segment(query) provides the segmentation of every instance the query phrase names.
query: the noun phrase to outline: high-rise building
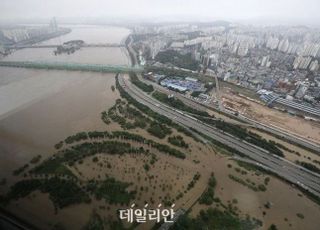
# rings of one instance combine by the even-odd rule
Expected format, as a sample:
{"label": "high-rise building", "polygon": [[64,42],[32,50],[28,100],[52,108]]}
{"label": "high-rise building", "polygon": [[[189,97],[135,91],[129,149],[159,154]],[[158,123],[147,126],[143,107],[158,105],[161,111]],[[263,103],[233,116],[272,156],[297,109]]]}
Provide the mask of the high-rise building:
{"label": "high-rise building", "polygon": [[309,87],[309,83],[307,82],[301,82],[300,84],[299,82],[297,89],[296,87],[295,97],[299,99],[303,98],[303,97],[305,94]]}
{"label": "high-rise building", "polygon": [[52,32],[56,32],[58,30],[58,26],[56,20],[56,18],[52,18],[50,22],[49,26]]}
{"label": "high-rise building", "polygon": [[288,40],[289,39],[284,39],[282,40],[281,40],[278,46],[278,50],[282,52],[287,52],[290,44]]}
{"label": "high-rise building", "polygon": [[279,43],[279,39],[275,37],[271,37],[267,40],[266,47],[274,50],[278,48]]}
{"label": "high-rise building", "polygon": [[270,67],[271,63],[269,54],[268,56],[264,56],[262,59],[261,64],[262,67]]}
{"label": "high-rise building", "polygon": [[312,61],[309,67],[310,71],[313,71],[314,72],[318,70],[319,69],[319,65],[318,60],[314,60],[313,63]]}
{"label": "high-rise building", "polygon": [[320,44],[312,43],[305,43],[300,53],[303,56],[309,56],[316,57],[318,53],[318,52],[320,49]]}
{"label": "high-rise building", "polygon": [[238,51],[237,52],[239,56],[244,56],[248,54],[249,44],[246,42],[241,42],[238,48]]}
{"label": "high-rise building", "polygon": [[294,61],[293,64],[293,68],[296,69],[307,69],[312,59],[313,58],[309,57],[297,56]]}

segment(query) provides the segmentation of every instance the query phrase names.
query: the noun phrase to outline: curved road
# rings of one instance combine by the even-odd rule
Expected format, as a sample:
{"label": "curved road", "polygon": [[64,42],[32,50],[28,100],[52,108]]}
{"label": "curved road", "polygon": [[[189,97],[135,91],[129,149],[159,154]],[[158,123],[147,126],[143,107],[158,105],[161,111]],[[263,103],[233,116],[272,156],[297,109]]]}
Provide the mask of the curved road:
{"label": "curved road", "polygon": [[293,184],[295,184],[307,190],[315,195],[320,197],[320,175],[309,171],[297,165],[271,154],[265,150],[251,144],[245,142],[233,136],[223,132],[196,119],[180,111],[163,104],[142,91],[132,84],[130,82],[127,76],[119,75],[119,82],[123,87],[133,98],[147,106],[154,111],[167,117],[184,126],[191,127],[200,132],[210,137],[239,151],[259,163],[255,163],[275,173]]}
{"label": "curved road", "polygon": [[[320,155],[320,145],[317,143],[292,133],[288,132],[287,130],[283,130],[278,127],[273,127],[246,117],[240,114],[236,117],[233,113],[226,111],[228,110],[223,109],[223,105],[219,102],[219,108],[214,108],[213,106],[196,101],[181,94],[177,93],[176,96],[185,103],[190,105],[193,106],[196,104],[212,110],[218,110],[222,113],[235,118],[236,119],[240,120],[246,124],[253,126],[251,127],[255,127],[258,129],[263,130],[267,132],[272,133],[290,142],[296,143],[299,145],[303,146],[308,149],[313,151],[315,154]],[[148,84],[152,84],[156,89],[163,91],[165,90],[165,88],[155,83],[150,81],[146,82],[146,80],[138,74],[139,79],[144,82]]]}

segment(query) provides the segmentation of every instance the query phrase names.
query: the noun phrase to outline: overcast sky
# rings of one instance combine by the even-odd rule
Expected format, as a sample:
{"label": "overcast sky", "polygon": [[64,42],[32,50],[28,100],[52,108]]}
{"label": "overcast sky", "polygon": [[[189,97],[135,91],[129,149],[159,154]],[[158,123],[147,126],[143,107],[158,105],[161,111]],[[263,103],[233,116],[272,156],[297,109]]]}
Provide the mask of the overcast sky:
{"label": "overcast sky", "polygon": [[54,16],[58,18],[92,17],[121,19],[126,18],[134,18],[138,19],[145,18],[154,18],[166,20],[172,19],[181,20],[179,19],[202,20],[220,19],[231,20],[240,20],[244,21],[251,20],[265,21],[265,20],[284,22],[291,22],[299,24],[320,24],[320,0],[0,0],[0,20],[5,20],[12,19],[49,18]]}

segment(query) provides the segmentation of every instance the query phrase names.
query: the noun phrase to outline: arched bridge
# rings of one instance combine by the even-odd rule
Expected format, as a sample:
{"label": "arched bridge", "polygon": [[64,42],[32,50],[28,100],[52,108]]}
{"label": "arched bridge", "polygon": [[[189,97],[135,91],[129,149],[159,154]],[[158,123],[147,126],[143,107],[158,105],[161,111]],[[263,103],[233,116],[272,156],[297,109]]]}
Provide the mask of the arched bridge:
{"label": "arched bridge", "polygon": [[32,62],[4,61],[0,61],[0,66],[12,67],[23,68],[46,69],[61,70],[86,71],[100,72],[111,73],[120,73],[137,72],[139,73],[143,71],[143,68],[139,66],[135,66],[115,65],[92,64],[71,63],[57,62]]}

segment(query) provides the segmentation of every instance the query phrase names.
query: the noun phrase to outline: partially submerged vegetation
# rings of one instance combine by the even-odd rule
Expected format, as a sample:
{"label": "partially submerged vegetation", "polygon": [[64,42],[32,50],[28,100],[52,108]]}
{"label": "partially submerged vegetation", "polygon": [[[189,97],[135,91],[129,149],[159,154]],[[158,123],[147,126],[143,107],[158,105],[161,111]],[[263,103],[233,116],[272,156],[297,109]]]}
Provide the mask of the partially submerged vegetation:
{"label": "partially submerged vegetation", "polygon": [[196,174],[195,173],[190,183],[188,184],[187,189],[188,190],[192,189],[195,185],[198,180],[199,180],[201,175],[200,174],[198,171]]}
{"label": "partially submerged vegetation", "polygon": [[183,137],[179,135],[176,136],[168,137],[168,142],[173,145],[184,148],[188,148],[189,146],[183,139]]}
{"label": "partially submerged vegetation", "polygon": [[180,100],[176,98],[172,97],[169,98],[167,94],[159,92],[160,91],[155,91],[152,95],[153,97],[163,103],[173,107],[180,110],[194,114],[201,116],[210,117],[211,117],[207,112],[198,110],[186,105]]}
{"label": "partially submerged vegetation", "polygon": [[281,157],[285,157],[282,151],[277,147],[275,142],[273,141],[268,141],[257,134],[250,131],[247,131],[247,129],[243,128],[238,125],[232,124],[221,120],[217,120],[209,119],[204,117],[196,116],[196,118],[206,123],[214,126],[219,129],[232,135],[248,142],[262,148],[267,150],[271,153],[277,155]]}
{"label": "partially submerged vegetation", "polygon": [[199,141],[199,139],[191,132],[187,129],[179,125],[168,118],[162,115],[155,112],[148,107],[137,101],[128,94],[120,85],[118,79],[118,74],[116,77],[116,85],[118,90],[119,90],[121,97],[125,98],[128,102],[129,103],[133,105],[138,109],[144,113],[158,122],[169,126],[176,129],[179,132],[181,132],[188,136],[192,137],[195,141]]}
{"label": "partially submerged vegetation", "polygon": [[208,181],[208,186],[205,192],[203,193],[199,199],[199,203],[202,204],[211,205],[214,201],[214,190],[216,186],[217,183],[213,173],[212,173]]}
{"label": "partially submerged vegetation", "polygon": [[[235,161],[237,162],[239,166],[243,167],[250,171],[257,171],[274,176],[279,179],[284,181],[290,184],[293,184],[282,177],[280,177],[275,173],[267,170],[263,168],[256,165],[245,162],[239,161]],[[296,187],[300,190],[309,198],[317,204],[320,205],[320,197],[319,197],[315,195],[311,192],[307,190],[306,190],[299,186],[300,187]],[[265,185],[267,185],[269,181],[269,179],[266,181],[264,181]]]}
{"label": "partially submerged vegetation", "polygon": [[207,229],[218,230],[222,229],[243,230],[241,229],[251,230],[256,229],[261,226],[261,222],[255,219],[251,219],[248,217],[245,219],[241,219],[230,212],[226,211],[222,211],[215,208],[210,208],[207,210],[201,210],[199,214],[196,218],[191,218],[187,215],[184,215],[169,229],[174,230],[186,230],[203,229]]}
{"label": "partially submerged vegetation", "polygon": [[[167,145],[158,143],[150,139],[147,139],[143,136],[125,131],[114,131],[110,132],[106,131],[92,131],[85,134],[92,140],[89,142],[85,142],[81,144],[75,145],[68,149],[64,149],[61,153],[63,153],[65,162],[69,162],[75,158],[72,156],[76,156],[75,160],[81,159],[81,156],[87,157],[87,156],[96,154],[97,153],[120,154],[131,153],[147,153],[147,149],[143,148],[134,148],[128,143],[123,142],[124,140],[129,141],[134,141],[152,148],[156,149],[160,152],[164,153],[180,158],[185,158],[185,154],[176,149],[172,148]],[[112,140],[116,139],[118,140],[122,140],[122,142],[118,141],[102,141],[103,139],[108,139]],[[93,141],[95,139],[102,140],[98,142]]]}
{"label": "partially submerged vegetation", "polygon": [[166,136],[172,133],[171,129],[162,124],[161,124],[157,122],[152,122],[147,130],[150,134],[157,137],[161,139],[165,138]]}
{"label": "partially submerged vegetation", "polygon": [[131,72],[130,74],[129,72],[130,79],[132,83],[145,92],[150,93],[154,90],[153,86],[149,84],[143,83],[145,82],[140,81],[135,73]]}
{"label": "partially submerged vegetation", "polygon": [[91,215],[89,220],[87,224],[85,225],[84,229],[87,230],[105,230],[103,221],[101,217],[98,213],[94,211]]}
{"label": "partially submerged vegetation", "polygon": [[311,163],[300,161],[296,161],[296,163],[309,170],[316,173],[320,174],[320,168],[319,168],[313,164]]}
{"label": "partially submerged vegetation", "polygon": [[26,170],[28,167],[29,169],[29,164],[26,164],[21,167],[13,171],[13,175],[16,176],[20,175],[20,174]]}
{"label": "partially submerged vegetation", "polygon": [[6,196],[6,201],[14,200],[25,197],[31,193],[38,190],[44,193],[49,193],[49,197],[52,202],[56,208],[63,208],[75,204],[85,202],[90,202],[90,198],[74,181],[62,179],[54,177],[49,179],[35,179],[23,180],[18,182],[12,186],[9,192]]}
{"label": "partially submerged vegetation", "polygon": [[22,180],[13,185],[5,197],[6,202],[7,202],[28,196],[35,191],[39,191],[43,193],[48,193],[50,199],[53,203],[56,209],[61,209],[68,206],[81,203],[87,203],[91,202],[90,195],[94,195],[98,200],[103,198],[108,204],[124,204],[128,205],[131,200],[135,198],[135,191],[127,191],[129,184],[124,182],[118,181],[113,178],[108,178],[105,180],[100,182],[96,181],[88,181],[83,189],[80,185],[81,184],[76,178],[72,179],[64,179],[57,177],[53,177],[51,178]]}
{"label": "partially submerged vegetation", "polygon": [[269,141],[263,138],[257,134],[250,131],[237,125],[226,122],[222,120],[217,119],[213,119],[215,116],[210,116],[207,112],[198,110],[193,108],[186,105],[180,100],[172,97],[170,99],[166,94],[156,91],[152,95],[153,97],[161,102],[178,109],[186,112],[194,114],[194,117],[203,122],[216,127],[217,128],[232,135],[248,142],[262,148],[267,150],[271,153],[279,156],[284,158],[284,155],[277,145],[277,143],[273,141]]}
{"label": "partially submerged vegetation", "polygon": [[42,156],[40,155],[38,155],[34,157],[30,160],[31,165],[32,164],[36,164],[41,160]]}
{"label": "partially submerged vegetation", "polygon": [[[121,159],[124,154],[130,154],[136,156],[144,155],[141,169],[145,175],[145,180],[151,180],[154,167],[157,157],[152,151],[155,150],[180,159],[187,158],[182,149],[178,150],[172,147],[176,146],[189,151],[189,145],[180,134],[171,135],[173,129],[189,133],[191,137],[196,138],[188,129],[183,128],[162,116],[153,112],[136,107],[139,102],[132,102],[128,104],[122,100],[118,100],[116,105],[112,108],[113,112],[110,117],[107,111],[102,114],[103,121],[108,125],[112,121],[116,122],[125,130],[139,128],[149,132],[160,138],[167,138],[160,141],[167,141],[172,145],[161,144],[137,134],[125,131],[100,131],[80,132],[70,136],[56,145],[57,153],[50,158],[40,163],[41,157],[37,156],[30,162],[37,165],[29,171],[29,176],[34,179],[23,180],[14,185],[4,199],[0,197],[1,201],[18,199],[29,195],[35,191],[47,193],[57,210],[66,207],[80,203],[88,203],[92,199],[101,200],[109,205],[118,204],[128,206],[131,201],[136,200],[138,192],[147,191],[149,187],[142,186],[138,187],[133,183],[118,180],[107,175],[93,179],[80,179],[78,168],[84,167],[89,164],[101,167],[109,165],[105,168],[116,168],[104,155],[118,155],[109,158]],[[227,210],[215,209],[203,210],[195,219],[186,215],[179,219],[171,229],[220,229],[224,227],[232,229],[254,229],[262,223],[250,218],[241,219],[235,211],[225,208],[219,198],[215,197],[214,190],[217,183],[213,173],[209,178],[207,188],[198,200],[200,204],[212,205],[214,201],[220,204],[218,206]],[[166,207],[180,199],[191,190],[198,190],[193,189],[200,178],[200,173],[195,173],[177,194],[172,197],[176,199],[169,198],[173,195],[162,195],[161,201]],[[108,220],[108,223],[95,211],[84,229],[104,229],[108,224],[111,229],[124,229],[122,222],[118,220]],[[254,186],[257,191],[263,191],[270,180],[265,178],[264,184]],[[173,187],[161,186],[162,191],[169,192]],[[109,210],[110,206],[101,205],[98,209]],[[213,140],[211,141],[224,149],[224,145]],[[138,175],[141,171],[136,175],[143,180],[143,176]],[[164,125],[157,118],[163,119]],[[75,194],[75,198],[71,197],[70,193]],[[230,151],[237,152],[230,147]],[[149,129],[154,129],[150,132]]]}
{"label": "partially submerged vegetation", "polygon": [[46,175],[44,176],[53,175],[60,175],[69,176],[73,177],[74,176],[72,172],[64,165],[62,161],[58,158],[57,159],[53,158],[45,161],[31,170],[30,169],[30,173],[35,174]]}
{"label": "partially submerged vegetation", "polygon": [[231,174],[229,174],[229,178],[243,185],[256,192],[261,191],[263,192],[267,190],[265,185],[263,184],[256,185],[254,181],[253,183],[252,181],[248,179],[244,180],[242,178],[235,176]]}
{"label": "partially submerged vegetation", "polygon": [[128,206],[130,201],[134,199],[136,191],[127,192],[127,188],[131,184],[118,181],[113,178],[107,178],[107,179],[97,184],[93,182],[87,186],[88,190],[93,191],[93,192],[98,200],[103,199],[110,204],[119,204],[124,205],[124,204]]}
{"label": "partially submerged vegetation", "polygon": [[109,119],[109,118],[114,122],[118,123],[121,127],[123,129],[130,130],[128,129],[142,128],[142,129],[146,128],[147,124],[151,122],[151,120],[140,112],[140,111],[134,108],[128,104],[126,104],[126,102],[119,99],[118,101],[117,99],[116,105],[112,106],[108,111],[109,112],[102,112],[103,116],[105,116],[101,119]]}

